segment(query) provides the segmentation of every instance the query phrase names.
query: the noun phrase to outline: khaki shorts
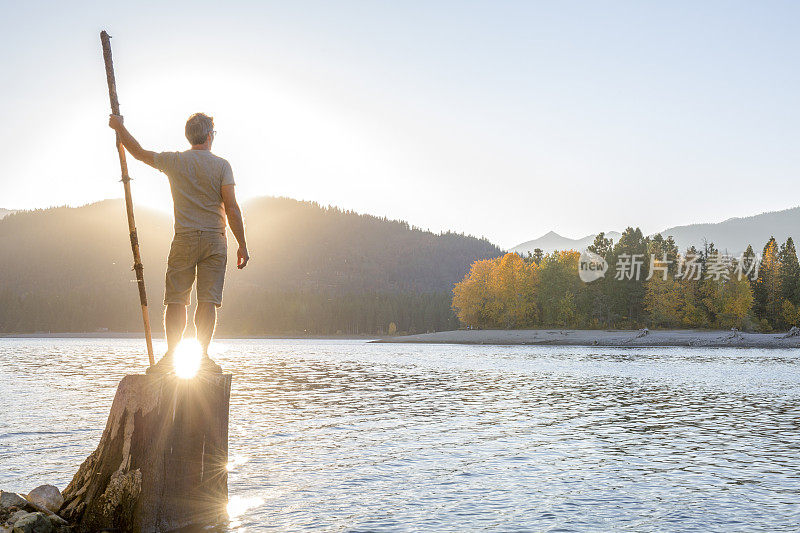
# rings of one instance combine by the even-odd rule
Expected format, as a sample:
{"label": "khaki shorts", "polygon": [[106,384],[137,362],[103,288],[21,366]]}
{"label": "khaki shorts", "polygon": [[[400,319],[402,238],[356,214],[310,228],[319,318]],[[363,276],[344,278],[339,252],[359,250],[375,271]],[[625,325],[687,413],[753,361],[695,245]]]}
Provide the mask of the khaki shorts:
{"label": "khaki shorts", "polygon": [[192,286],[197,278],[197,302],[214,303],[218,308],[222,303],[222,296],[227,260],[227,240],[224,232],[204,231],[191,231],[176,234],[172,242],[167,265],[164,305],[174,304],[189,305]]}

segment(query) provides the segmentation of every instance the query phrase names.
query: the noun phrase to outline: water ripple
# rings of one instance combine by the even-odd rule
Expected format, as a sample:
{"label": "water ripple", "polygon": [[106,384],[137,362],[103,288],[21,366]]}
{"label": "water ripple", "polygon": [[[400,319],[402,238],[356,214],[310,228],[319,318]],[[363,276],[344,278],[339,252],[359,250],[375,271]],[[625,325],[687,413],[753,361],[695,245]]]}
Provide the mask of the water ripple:
{"label": "water ripple", "polygon": [[[535,347],[374,345],[356,341],[226,340],[218,345],[217,360],[235,374],[231,401],[229,481],[233,530],[420,531],[619,530],[640,531],[796,531],[800,518],[800,376],[797,350]],[[0,385],[6,406],[0,413],[0,488],[24,491],[47,481],[63,488],[99,439],[118,380],[126,373],[141,372],[144,360],[140,341],[116,339],[0,339]]]}

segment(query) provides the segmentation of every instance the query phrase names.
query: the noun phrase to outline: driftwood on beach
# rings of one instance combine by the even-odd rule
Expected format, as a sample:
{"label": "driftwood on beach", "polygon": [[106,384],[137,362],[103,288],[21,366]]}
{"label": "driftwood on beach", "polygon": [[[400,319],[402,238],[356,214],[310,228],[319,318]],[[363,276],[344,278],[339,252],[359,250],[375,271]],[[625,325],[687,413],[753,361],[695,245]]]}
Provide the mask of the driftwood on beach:
{"label": "driftwood on beach", "polygon": [[96,450],[87,458],[63,493],[64,501],[59,514],[82,531],[95,531],[108,528],[125,531],[167,531],[195,524],[214,524],[224,518],[227,499],[228,417],[231,375],[202,374],[190,380],[162,376],[128,375],[120,382],[102,438]]}

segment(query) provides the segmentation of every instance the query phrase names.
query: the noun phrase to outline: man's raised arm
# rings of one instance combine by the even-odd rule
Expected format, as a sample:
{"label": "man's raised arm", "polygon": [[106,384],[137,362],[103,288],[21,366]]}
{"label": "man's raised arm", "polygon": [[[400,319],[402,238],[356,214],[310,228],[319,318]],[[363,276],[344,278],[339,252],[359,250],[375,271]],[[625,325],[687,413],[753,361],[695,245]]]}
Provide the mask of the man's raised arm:
{"label": "man's raised arm", "polygon": [[237,267],[242,270],[247,264],[249,260],[249,256],[245,239],[244,223],[241,211],[235,196],[234,185],[223,185],[221,188],[223,202],[229,226],[239,245],[237,252]]}
{"label": "man's raised arm", "polygon": [[121,142],[128,152],[136,159],[155,168],[154,156],[155,152],[144,150],[138,142],[125,127],[123,123],[123,117],[120,115],[115,115],[111,114],[109,120],[109,126],[116,131],[119,136]]}

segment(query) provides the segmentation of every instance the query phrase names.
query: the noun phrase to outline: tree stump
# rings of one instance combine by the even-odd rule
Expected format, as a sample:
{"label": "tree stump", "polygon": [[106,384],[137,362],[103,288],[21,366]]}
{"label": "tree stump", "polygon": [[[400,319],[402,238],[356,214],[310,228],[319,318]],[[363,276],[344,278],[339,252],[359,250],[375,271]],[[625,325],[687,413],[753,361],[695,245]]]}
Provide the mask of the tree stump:
{"label": "tree stump", "polygon": [[231,375],[200,374],[195,378],[186,380],[171,376],[128,375],[120,382],[102,438],[96,450],[87,458],[63,493],[64,501],[59,514],[82,531],[109,529],[138,532],[168,531],[192,525],[216,524],[225,519],[227,499],[228,425]]}

